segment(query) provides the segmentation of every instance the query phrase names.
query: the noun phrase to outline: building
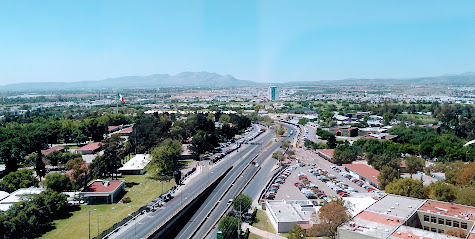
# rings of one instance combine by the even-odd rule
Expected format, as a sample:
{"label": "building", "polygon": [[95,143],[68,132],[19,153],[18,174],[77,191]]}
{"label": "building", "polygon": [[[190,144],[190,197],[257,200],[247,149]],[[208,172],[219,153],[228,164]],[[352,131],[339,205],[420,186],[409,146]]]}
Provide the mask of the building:
{"label": "building", "polygon": [[355,216],[347,223],[341,225],[338,229],[338,238],[352,238],[356,239],[371,238],[420,238],[427,239],[432,238],[436,239],[443,238],[460,238],[448,235],[446,232],[451,229],[462,230],[466,234],[464,238],[471,239],[475,238],[475,231],[474,227],[475,219],[475,208],[470,206],[460,205],[437,201],[418,199],[388,194]]}
{"label": "building", "polygon": [[108,126],[108,133],[112,133],[118,131],[120,128],[120,126]]}
{"label": "building", "polygon": [[119,197],[125,189],[125,180],[109,180],[111,181],[96,180],[85,188],[82,192],[79,193],[79,198],[88,204],[109,204],[116,203],[120,199]]}
{"label": "building", "polygon": [[150,155],[148,154],[137,154],[120,168],[118,170],[120,173],[128,175],[135,175],[144,174],[145,172],[144,168],[146,167],[151,160],[152,159]]}
{"label": "building", "polygon": [[81,155],[88,154],[94,154],[100,151],[102,144],[101,142],[94,142],[80,148],[75,151],[79,152]]}
{"label": "building", "polygon": [[17,203],[25,199],[25,197],[31,195],[40,194],[40,193],[45,190],[41,188],[37,188],[31,187],[33,188],[22,188],[15,191],[10,194],[0,193],[0,197],[4,197],[0,200],[0,211],[5,211],[9,209],[14,203]]}
{"label": "building", "polygon": [[268,99],[271,101],[278,101],[279,99],[279,90],[277,86],[270,86],[268,89]]}
{"label": "building", "polygon": [[365,164],[344,164],[345,170],[350,173],[350,175],[371,185],[377,188],[379,188],[379,182],[378,177],[380,172],[377,170]]}
{"label": "building", "polygon": [[317,150],[316,151],[316,152],[319,156],[332,163],[334,163],[333,155],[334,153],[334,149],[319,149]]}
{"label": "building", "polygon": [[131,127],[127,127],[129,128],[125,128],[119,131],[118,133],[122,136],[128,136],[133,132],[133,128]]}

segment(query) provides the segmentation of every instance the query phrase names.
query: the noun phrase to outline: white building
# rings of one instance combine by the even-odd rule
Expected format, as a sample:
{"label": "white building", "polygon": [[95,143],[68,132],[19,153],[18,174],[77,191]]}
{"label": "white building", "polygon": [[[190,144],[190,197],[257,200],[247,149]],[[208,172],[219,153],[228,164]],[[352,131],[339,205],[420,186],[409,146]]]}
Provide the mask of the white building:
{"label": "white building", "polygon": [[144,169],[148,164],[151,160],[151,156],[148,154],[137,154],[120,168],[117,170],[121,173],[124,174],[131,174],[135,175],[142,174],[144,173]]}

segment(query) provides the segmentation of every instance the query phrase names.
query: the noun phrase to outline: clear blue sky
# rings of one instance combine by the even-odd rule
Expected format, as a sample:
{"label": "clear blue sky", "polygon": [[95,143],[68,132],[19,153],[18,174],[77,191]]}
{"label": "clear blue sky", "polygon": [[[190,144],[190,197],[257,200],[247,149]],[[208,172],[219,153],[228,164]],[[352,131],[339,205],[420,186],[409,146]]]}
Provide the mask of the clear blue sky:
{"label": "clear blue sky", "polygon": [[232,75],[240,79],[264,82],[277,82],[301,80],[329,80],[349,78],[416,77],[475,71],[475,1],[399,1],[278,1],[274,0],[260,1],[116,1],[15,1],[0,1],[0,84],[40,81],[65,81],[98,80],[111,77],[160,73],[174,74],[185,71],[206,71]]}

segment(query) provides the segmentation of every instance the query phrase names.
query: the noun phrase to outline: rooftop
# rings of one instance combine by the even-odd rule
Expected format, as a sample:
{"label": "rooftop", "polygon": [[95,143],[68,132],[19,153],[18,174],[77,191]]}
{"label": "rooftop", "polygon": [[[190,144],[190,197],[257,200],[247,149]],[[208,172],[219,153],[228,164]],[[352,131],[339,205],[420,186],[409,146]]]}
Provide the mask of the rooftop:
{"label": "rooftop", "polygon": [[319,149],[316,151],[318,151],[323,154],[329,157],[333,158],[334,150],[335,149]]}
{"label": "rooftop", "polygon": [[129,134],[133,132],[133,128],[131,127],[127,127],[129,128],[125,128],[119,131],[120,134]]}
{"label": "rooftop", "polygon": [[106,181],[98,180],[87,186],[83,191],[83,192],[87,192],[92,193],[90,192],[99,193],[103,193],[108,192],[106,193],[112,192],[118,187],[125,182],[122,180]]}
{"label": "rooftop", "polygon": [[363,211],[351,220],[351,221],[340,226],[340,230],[356,231],[359,233],[376,238],[385,238],[398,226],[405,222],[402,220],[397,221],[398,219],[393,217],[385,216],[380,214],[369,212]]}
{"label": "rooftop", "polygon": [[408,219],[415,211],[424,201],[424,200],[413,198],[396,195],[388,194],[367,208],[366,211],[399,218]]}
{"label": "rooftop", "polygon": [[77,149],[77,151],[93,151],[99,149],[102,145],[102,143],[100,142],[94,142]]}
{"label": "rooftop", "polygon": [[448,203],[439,201],[427,200],[418,210],[418,211],[423,212],[438,213],[437,214],[449,216],[454,217],[463,218],[467,220],[474,221],[475,221],[475,208],[470,206],[455,204]]}
{"label": "rooftop", "polygon": [[41,150],[41,153],[45,156],[55,151],[59,151],[64,149],[64,147],[58,146],[54,147],[51,147],[45,150]]}
{"label": "rooftop", "polygon": [[412,227],[410,227],[402,225],[393,232],[389,238],[394,239],[398,238],[411,239],[413,238],[418,239],[461,239],[458,237],[450,236],[446,234],[438,233],[420,229]]}
{"label": "rooftop", "polygon": [[115,130],[121,127],[119,126],[108,126],[108,132],[110,132]]}
{"label": "rooftop", "polygon": [[124,170],[143,170],[147,164],[151,161],[151,156],[147,154],[137,154],[131,159],[127,162],[120,168],[118,169],[119,171]]}
{"label": "rooftop", "polygon": [[37,194],[41,194],[40,193],[45,190],[41,188],[37,188],[31,187],[33,188],[22,188],[17,190],[13,192],[9,195],[1,200],[0,203],[0,211],[5,211],[9,209],[13,204],[14,203],[19,202],[23,200],[25,196]]}
{"label": "rooftop", "polygon": [[[309,221],[312,215],[315,210],[312,203],[308,201],[296,201],[274,200],[268,200],[268,204],[270,208],[270,212],[274,215],[278,222],[286,222],[305,221]],[[311,210],[301,210],[301,205],[310,205],[308,208]]]}
{"label": "rooftop", "polygon": [[344,166],[351,170],[368,179],[378,184],[379,184],[379,181],[377,177],[379,176],[379,171],[367,165],[363,164],[344,164]]}

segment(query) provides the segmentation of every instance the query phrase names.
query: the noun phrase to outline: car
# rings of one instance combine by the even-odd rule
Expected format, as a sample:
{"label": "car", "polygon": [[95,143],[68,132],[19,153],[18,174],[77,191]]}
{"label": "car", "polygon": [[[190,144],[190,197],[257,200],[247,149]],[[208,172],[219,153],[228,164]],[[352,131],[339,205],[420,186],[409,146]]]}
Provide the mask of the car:
{"label": "car", "polygon": [[228,205],[232,204],[233,200],[234,199],[229,199],[227,203],[227,205]]}

